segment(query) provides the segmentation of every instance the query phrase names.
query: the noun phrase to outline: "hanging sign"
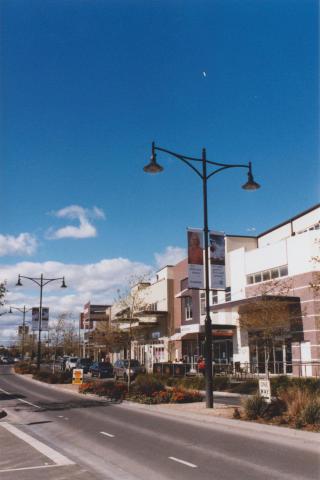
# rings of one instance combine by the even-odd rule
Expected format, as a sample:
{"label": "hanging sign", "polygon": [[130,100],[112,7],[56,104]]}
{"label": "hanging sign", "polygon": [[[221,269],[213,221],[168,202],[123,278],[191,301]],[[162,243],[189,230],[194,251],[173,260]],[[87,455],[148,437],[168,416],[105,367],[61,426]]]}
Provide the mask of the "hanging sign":
{"label": "hanging sign", "polygon": [[[42,315],[41,330],[44,331],[48,331],[49,312],[49,308],[43,307],[42,308]],[[32,310],[32,330],[39,330],[39,307],[33,307]]]}
{"label": "hanging sign", "polygon": [[187,233],[188,241],[188,288],[193,289],[204,289],[203,262],[203,231],[198,229],[188,229]]}
{"label": "hanging sign", "polygon": [[210,287],[214,290],[225,290],[226,286],[225,273],[225,237],[223,232],[209,232],[210,258],[210,278],[211,282]]}

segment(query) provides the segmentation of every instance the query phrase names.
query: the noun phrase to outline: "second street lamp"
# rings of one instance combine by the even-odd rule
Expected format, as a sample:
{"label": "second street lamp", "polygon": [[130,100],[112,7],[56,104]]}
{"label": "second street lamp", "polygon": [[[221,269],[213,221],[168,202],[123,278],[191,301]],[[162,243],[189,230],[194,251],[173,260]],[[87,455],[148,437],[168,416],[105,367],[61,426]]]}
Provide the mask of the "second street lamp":
{"label": "second street lamp", "polygon": [[16,310],[22,313],[23,314],[22,331],[22,338],[21,353],[22,361],[24,358],[24,349],[25,331],[25,319],[26,313],[32,310],[32,308],[26,308],[25,304],[23,308],[22,308],[11,306],[10,305],[9,313],[11,314],[13,313],[12,310]]}
{"label": "second street lamp", "polygon": [[[144,172],[155,174],[163,171],[163,167],[157,162],[156,155],[156,151],[160,151],[176,158],[187,165],[202,179],[203,193],[204,238],[205,258],[205,293],[206,297],[205,336],[205,369],[206,391],[206,408],[213,408],[213,383],[212,360],[212,325],[210,313],[209,288],[209,245],[208,234],[209,236],[208,221],[207,190],[207,181],[214,175],[225,170],[235,168],[245,168],[248,172],[248,181],[241,187],[246,190],[256,190],[261,186],[254,181],[251,162],[247,164],[228,164],[215,162],[207,160],[206,155],[206,149],[202,148],[202,154],[201,158],[196,158],[187,156],[156,146],[154,142],[152,144],[152,153],[150,161],[144,168]],[[207,165],[215,167],[210,173],[207,173]],[[203,165],[201,169],[197,168],[194,163]]]}
{"label": "second street lamp", "polygon": [[37,369],[40,370],[41,356],[41,342],[42,320],[42,308],[43,290],[44,286],[52,282],[60,280],[62,281],[61,288],[67,288],[64,277],[52,278],[44,278],[43,274],[39,277],[31,277],[23,276],[19,274],[18,279],[16,286],[22,286],[21,278],[29,280],[37,284],[40,288],[40,292],[39,315],[39,321],[38,340],[37,363]]}

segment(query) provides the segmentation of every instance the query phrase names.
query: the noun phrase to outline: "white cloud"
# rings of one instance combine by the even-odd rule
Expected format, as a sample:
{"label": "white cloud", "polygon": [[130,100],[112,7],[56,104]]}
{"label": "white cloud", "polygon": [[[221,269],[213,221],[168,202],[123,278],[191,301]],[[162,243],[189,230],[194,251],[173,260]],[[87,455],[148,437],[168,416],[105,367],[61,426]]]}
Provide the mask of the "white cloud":
{"label": "white cloud", "polygon": [[161,268],[167,265],[174,265],[185,258],[187,256],[187,252],[185,248],[169,246],[167,246],[164,252],[160,253],[156,253],[154,254],[156,262],[157,268]]}
{"label": "white cloud", "polygon": [[37,248],[37,242],[36,238],[32,235],[28,233],[22,233],[17,236],[5,235],[0,235],[0,256],[13,255],[30,255],[34,254]]}
{"label": "white cloud", "polygon": [[47,238],[52,239],[73,238],[77,239],[88,238],[97,236],[97,231],[94,225],[88,219],[105,219],[105,215],[102,209],[95,207],[91,209],[87,209],[77,205],[72,205],[51,213],[58,218],[64,218],[72,220],[79,220],[79,226],[70,225],[54,230],[52,227],[47,233]]}
{"label": "white cloud", "polygon": [[[36,284],[29,280],[21,278],[22,287],[16,287],[18,275],[40,278],[41,272],[45,278],[56,278],[64,276],[68,289],[60,289],[61,282],[57,281],[47,284],[43,290],[43,305],[50,308],[50,317],[53,321],[60,313],[71,312],[73,318],[77,322],[84,304],[88,301],[99,304],[112,304],[117,296],[117,290],[125,287],[132,276],[138,277],[152,274],[154,270],[151,266],[119,257],[121,258],[105,259],[93,264],[65,264],[61,262],[50,261],[42,263],[32,262],[21,262],[14,265],[5,265],[1,267],[0,282],[7,279],[8,292],[6,299],[7,305],[21,306],[25,305],[29,307],[38,306],[40,290]],[[9,340],[10,336],[16,334],[17,325],[22,322],[19,315],[1,315],[0,344]],[[4,311],[6,307],[2,307],[1,311]],[[27,319],[31,319],[29,313]]]}

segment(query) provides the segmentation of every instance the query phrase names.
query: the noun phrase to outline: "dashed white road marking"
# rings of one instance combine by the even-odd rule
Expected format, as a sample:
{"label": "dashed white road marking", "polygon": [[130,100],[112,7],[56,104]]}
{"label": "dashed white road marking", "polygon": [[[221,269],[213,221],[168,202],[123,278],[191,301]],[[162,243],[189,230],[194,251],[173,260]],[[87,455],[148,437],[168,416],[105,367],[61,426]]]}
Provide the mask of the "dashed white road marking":
{"label": "dashed white road marking", "polygon": [[183,464],[192,468],[197,468],[197,465],[191,463],[181,459],[174,457],[167,457],[170,459],[176,462]]}
{"label": "dashed white road marking", "polygon": [[[23,399],[19,398],[15,396],[15,399],[19,401],[27,404],[39,409],[43,408],[30,402]],[[1,391],[8,395],[15,395],[1,388],[0,389]]]}
{"label": "dashed white road marking", "polygon": [[101,434],[107,436],[111,438],[114,438],[115,436],[115,435],[105,432],[101,431],[103,432],[100,432]]}
{"label": "dashed white road marking", "polygon": [[44,455],[54,462],[56,466],[74,465],[74,462],[58,452],[47,445],[43,443],[12,425],[6,422],[1,422],[0,425],[16,436],[30,445]]}

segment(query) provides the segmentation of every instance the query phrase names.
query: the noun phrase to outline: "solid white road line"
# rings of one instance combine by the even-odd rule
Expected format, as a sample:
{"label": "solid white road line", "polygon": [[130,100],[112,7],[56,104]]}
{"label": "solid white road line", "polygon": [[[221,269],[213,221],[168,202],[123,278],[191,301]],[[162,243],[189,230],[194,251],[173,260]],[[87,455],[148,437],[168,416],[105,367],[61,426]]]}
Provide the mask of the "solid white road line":
{"label": "solid white road line", "polygon": [[197,465],[193,464],[178,458],[174,457],[167,457],[170,459],[176,462],[183,464],[192,468],[197,468]]}
{"label": "solid white road line", "polygon": [[50,447],[17,428],[11,424],[5,422],[1,422],[0,425],[16,436],[30,445],[51,460],[58,466],[73,465],[74,462],[58,452]]}
{"label": "solid white road line", "polygon": [[[15,396],[15,399],[19,401],[27,404],[39,409],[43,408],[39,406],[25,400],[17,397]],[[5,389],[0,388],[1,391],[8,395],[15,395],[13,394],[9,392],[4,390]]]}
{"label": "solid white road line", "polygon": [[41,469],[57,467],[61,466],[59,465],[53,464],[55,465],[45,465],[41,466],[25,467],[18,468],[6,469],[0,470],[0,473],[7,473],[15,471],[21,471],[28,470]]}
{"label": "solid white road line", "polygon": [[101,434],[109,437],[114,438],[115,436],[115,435],[107,433],[108,432],[102,432],[104,431],[100,432]]}

